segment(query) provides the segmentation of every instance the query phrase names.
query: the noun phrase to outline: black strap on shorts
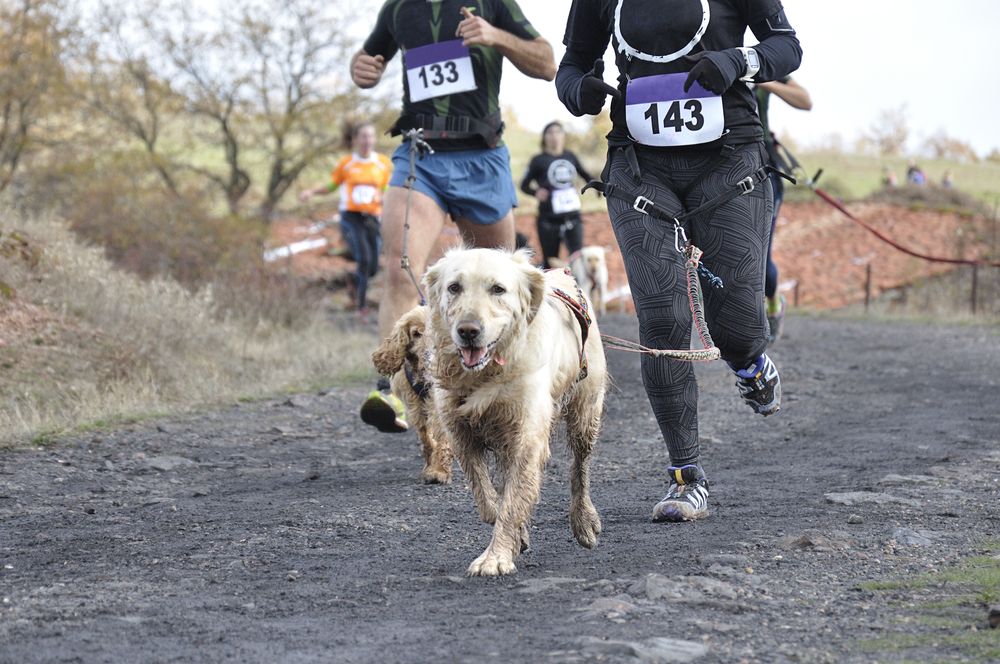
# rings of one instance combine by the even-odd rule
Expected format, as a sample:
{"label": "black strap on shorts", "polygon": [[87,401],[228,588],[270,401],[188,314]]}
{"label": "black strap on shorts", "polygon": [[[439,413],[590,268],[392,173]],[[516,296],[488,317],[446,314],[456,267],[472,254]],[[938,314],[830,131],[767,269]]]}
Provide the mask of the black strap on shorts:
{"label": "black strap on shorts", "polygon": [[466,140],[472,138],[481,138],[488,148],[495,148],[499,144],[504,128],[499,112],[482,119],[467,116],[442,116],[418,114],[403,114],[389,132],[391,136],[398,136],[411,129],[423,129],[423,139],[428,140]]}

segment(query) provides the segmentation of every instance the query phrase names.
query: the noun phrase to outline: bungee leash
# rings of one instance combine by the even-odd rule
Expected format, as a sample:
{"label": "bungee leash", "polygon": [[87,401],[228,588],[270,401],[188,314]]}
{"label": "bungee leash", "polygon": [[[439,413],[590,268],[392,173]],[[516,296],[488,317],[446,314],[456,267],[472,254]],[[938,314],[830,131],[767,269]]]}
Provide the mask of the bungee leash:
{"label": "bungee leash", "polygon": [[421,305],[425,305],[427,301],[419,282],[412,270],[410,259],[408,253],[408,243],[410,227],[409,222],[413,191],[417,180],[416,175],[416,160],[434,152],[433,148],[423,139],[423,129],[410,129],[403,133],[405,141],[409,141],[409,171],[405,183],[407,194],[404,216],[402,246],[400,264],[402,269],[407,273],[419,296]]}

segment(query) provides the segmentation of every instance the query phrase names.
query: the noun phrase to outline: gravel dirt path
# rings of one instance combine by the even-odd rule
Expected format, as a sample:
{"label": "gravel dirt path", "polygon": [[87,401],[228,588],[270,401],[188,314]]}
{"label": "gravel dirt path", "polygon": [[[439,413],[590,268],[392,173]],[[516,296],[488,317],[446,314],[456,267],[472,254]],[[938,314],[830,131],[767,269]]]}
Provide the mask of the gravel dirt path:
{"label": "gravel dirt path", "polygon": [[[796,317],[773,352],[783,374],[784,408],[775,418],[757,418],[743,405],[722,365],[700,367],[704,463],[712,483],[712,518],[695,524],[652,524],[647,516],[665,487],[666,456],[642,390],[634,354],[610,353],[613,388],[594,464],[593,498],[605,524],[599,547],[591,552],[576,546],[568,526],[568,453],[557,437],[533,526],[532,549],[518,560],[518,574],[503,579],[466,579],[463,571],[489,540],[460,477],[451,487],[421,486],[418,444],[412,436],[373,434],[355,418],[365,387],[340,389],[71,438],[49,446],[0,451],[0,662],[617,662],[774,662],[971,661],[962,650],[931,644],[902,652],[865,648],[868,640],[917,635],[927,627],[906,618],[912,607],[892,594],[864,590],[859,583],[915,576],[982,551],[1000,537],[1000,333],[997,329]],[[601,326],[618,336],[635,334],[631,319],[610,317]]]}

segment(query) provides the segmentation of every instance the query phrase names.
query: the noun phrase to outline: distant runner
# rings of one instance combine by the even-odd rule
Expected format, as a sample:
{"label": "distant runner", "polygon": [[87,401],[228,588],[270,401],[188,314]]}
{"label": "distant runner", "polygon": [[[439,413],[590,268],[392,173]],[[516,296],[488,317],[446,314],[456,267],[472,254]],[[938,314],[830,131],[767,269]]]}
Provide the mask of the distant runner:
{"label": "distant runner", "polygon": [[347,126],[344,140],[352,147],[352,154],[341,159],[331,173],[330,183],[300,193],[300,200],[305,203],[314,196],[329,194],[342,187],[340,204],[341,216],[340,224],[342,235],[356,263],[356,270],[353,276],[354,303],[359,316],[366,321],[369,311],[367,301],[368,280],[376,274],[378,265],[383,192],[388,186],[393,167],[392,162],[385,156],[375,152],[375,128],[370,122]]}
{"label": "distant runner", "polygon": [[[779,80],[757,84],[755,90],[758,112],[763,128],[765,145],[771,167],[790,174],[791,168],[780,155],[777,148],[774,135],[771,131],[768,117],[770,97],[773,94],[794,108],[807,111],[812,110],[812,101],[808,91],[789,76],[785,76]],[[777,220],[783,200],[784,186],[782,177],[773,171],[769,176],[774,199],[774,207],[772,215],[770,240],[768,246],[765,291],[769,329],[769,340],[772,344],[781,334],[786,306],[785,297],[777,293],[779,277],[778,269],[772,257],[772,251]]]}
{"label": "distant runner", "polygon": [[583,227],[580,215],[581,203],[579,192],[579,177],[585,182],[593,179],[579,161],[575,154],[565,148],[566,134],[561,122],[551,122],[542,130],[542,153],[532,158],[521,184],[522,192],[535,197],[539,202],[537,227],[543,258],[543,268],[550,269],[549,258],[558,258],[561,242],[565,244],[570,255],[578,251],[583,247]]}

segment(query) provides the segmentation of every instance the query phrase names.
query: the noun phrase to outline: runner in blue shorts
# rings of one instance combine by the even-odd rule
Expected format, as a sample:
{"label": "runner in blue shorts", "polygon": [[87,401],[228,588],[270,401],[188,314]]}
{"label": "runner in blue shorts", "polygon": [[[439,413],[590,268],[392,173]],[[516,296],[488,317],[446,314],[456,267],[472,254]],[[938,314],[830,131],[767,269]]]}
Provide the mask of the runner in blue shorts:
{"label": "runner in blue shorts", "polygon": [[[502,125],[498,100],[503,58],[509,59],[521,72],[536,79],[554,80],[556,69],[551,45],[538,34],[514,0],[387,0],[382,6],[375,27],[351,63],[351,78],[361,89],[379,84],[388,61],[402,50],[404,92],[402,114],[392,129],[394,136],[418,128],[435,152],[417,162],[416,182],[411,198],[404,184],[409,172],[409,146],[405,141],[393,156],[395,170],[385,201],[382,222],[386,283],[379,310],[379,336],[387,337],[397,319],[418,303],[418,293],[401,265],[404,223],[409,199],[409,221],[413,232],[408,234],[407,253],[413,273],[419,278],[449,215],[455,221],[467,246],[513,248],[515,235],[512,208],[517,203],[506,146],[501,143]],[[399,432],[408,429],[401,404],[384,382],[368,396],[361,410],[362,419],[382,431]]]}

